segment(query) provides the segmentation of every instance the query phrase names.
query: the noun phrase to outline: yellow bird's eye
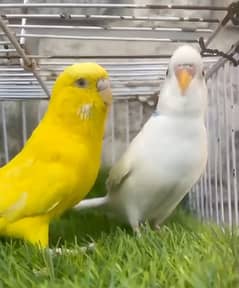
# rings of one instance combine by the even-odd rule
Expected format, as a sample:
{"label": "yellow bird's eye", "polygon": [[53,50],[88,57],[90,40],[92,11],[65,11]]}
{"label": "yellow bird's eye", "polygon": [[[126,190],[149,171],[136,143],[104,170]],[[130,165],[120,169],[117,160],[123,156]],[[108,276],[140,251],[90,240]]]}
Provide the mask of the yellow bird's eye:
{"label": "yellow bird's eye", "polygon": [[81,88],[86,88],[88,85],[87,79],[86,81],[84,78],[81,78],[76,80],[76,85]]}

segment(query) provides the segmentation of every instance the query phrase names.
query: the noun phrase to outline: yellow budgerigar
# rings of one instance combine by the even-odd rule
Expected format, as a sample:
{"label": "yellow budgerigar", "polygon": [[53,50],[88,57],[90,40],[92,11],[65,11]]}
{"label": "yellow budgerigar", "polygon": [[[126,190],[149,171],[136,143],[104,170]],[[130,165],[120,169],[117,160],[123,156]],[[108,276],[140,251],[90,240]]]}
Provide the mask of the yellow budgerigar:
{"label": "yellow budgerigar", "polygon": [[100,165],[102,145],[106,118],[109,106],[112,100],[110,85],[107,72],[100,66],[94,63],[81,63],[67,67],[59,76],[54,85],[48,108],[42,120],[29,139],[21,152],[0,170],[0,235],[21,238],[44,247],[48,246],[48,229],[51,219],[60,215],[66,210],[74,206],[88,193],[95,181]]}

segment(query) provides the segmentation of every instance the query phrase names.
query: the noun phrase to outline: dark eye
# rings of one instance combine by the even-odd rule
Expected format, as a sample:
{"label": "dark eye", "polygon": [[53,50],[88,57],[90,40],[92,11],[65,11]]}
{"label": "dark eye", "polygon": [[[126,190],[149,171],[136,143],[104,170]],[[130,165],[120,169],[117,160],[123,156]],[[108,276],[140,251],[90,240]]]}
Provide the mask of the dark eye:
{"label": "dark eye", "polygon": [[202,77],[205,77],[205,71],[203,69],[202,73]]}
{"label": "dark eye", "polygon": [[76,81],[76,85],[82,88],[84,88],[88,85],[87,80],[83,79],[85,78],[81,78]]}
{"label": "dark eye", "polygon": [[167,69],[166,73],[166,77],[167,75],[168,77],[169,69]]}

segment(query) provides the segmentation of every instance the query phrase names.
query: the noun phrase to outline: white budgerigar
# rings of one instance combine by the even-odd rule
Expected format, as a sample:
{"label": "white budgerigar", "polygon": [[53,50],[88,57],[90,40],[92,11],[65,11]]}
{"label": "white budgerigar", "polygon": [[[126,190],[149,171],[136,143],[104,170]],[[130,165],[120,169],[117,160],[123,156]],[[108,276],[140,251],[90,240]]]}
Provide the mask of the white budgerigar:
{"label": "white budgerigar", "polygon": [[157,227],[169,216],[186,194],[200,177],[205,168],[207,160],[207,137],[204,118],[207,107],[207,90],[204,77],[202,58],[195,48],[185,45],[178,48],[173,54],[170,60],[166,79],[162,88],[156,110],[138,134],[133,140],[124,154],[111,170],[107,182],[108,193],[105,197],[83,200],[75,209],[82,210],[95,207],[101,207],[106,211],[110,211],[129,223],[136,232],[139,228],[139,224],[147,220]]}

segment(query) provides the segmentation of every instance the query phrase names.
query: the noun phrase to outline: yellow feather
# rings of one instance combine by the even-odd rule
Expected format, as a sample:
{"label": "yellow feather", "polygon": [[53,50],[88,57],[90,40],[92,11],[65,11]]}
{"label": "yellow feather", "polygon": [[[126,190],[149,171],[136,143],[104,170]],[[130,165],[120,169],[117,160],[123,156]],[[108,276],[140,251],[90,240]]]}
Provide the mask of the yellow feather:
{"label": "yellow feather", "polygon": [[[66,210],[72,207],[77,203],[88,193],[95,181],[100,165],[101,154],[103,137],[108,108],[97,86],[99,80],[108,78],[107,72],[99,65],[92,63],[76,64],[66,68],[64,72],[58,77],[53,89],[47,112],[41,122],[35,130],[20,153],[7,164],[0,169],[0,234],[22,238],[34,243],[38,243],[45,247],[48,243],[48,226],[51,219],[60,215]],[[78,85],[78,79],[84,79],[86,85],[82,87]],[[110,87],[109,91],[111,97]]]}

